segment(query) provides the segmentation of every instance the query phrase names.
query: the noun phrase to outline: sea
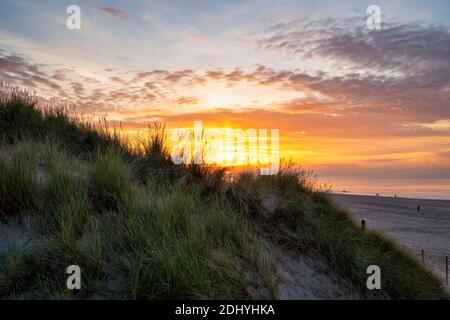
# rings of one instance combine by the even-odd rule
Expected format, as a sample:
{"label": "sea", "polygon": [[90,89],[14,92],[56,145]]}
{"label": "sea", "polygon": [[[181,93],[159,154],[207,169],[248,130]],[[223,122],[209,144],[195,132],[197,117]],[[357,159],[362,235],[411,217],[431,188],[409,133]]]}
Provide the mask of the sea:
{"label": "sea", "polygon": [[343,194],[366,195],[375,195],[393,197],[419,198],[422,199],[435,199],[450,200],[450,179],[445,178],[439,179],[406,179],[394,178],[390,179],[364,178],[326,177],[319,176],[317,182],[320,184],[328,184],[332,193]]}

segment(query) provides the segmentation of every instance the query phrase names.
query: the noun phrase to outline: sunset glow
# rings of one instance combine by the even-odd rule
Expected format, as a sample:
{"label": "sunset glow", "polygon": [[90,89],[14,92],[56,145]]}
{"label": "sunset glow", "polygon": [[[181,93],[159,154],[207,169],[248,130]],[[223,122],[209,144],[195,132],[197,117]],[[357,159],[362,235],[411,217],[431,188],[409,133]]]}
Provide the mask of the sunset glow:
{"label": "sunset glow", "polygon": [[[381,31],[368,30],[365,26],[365,4],[348,2],[344,5],[325,3],[318,10],[305,1],[283,1],[279,4],[248,1],[226,3],[197,1],[173,4],[157,1],[151,5],[140,1],[98,6],[81,2],[82,26],[80,30],[68,30],[64,24],[66,17],[65,6],[48,5],[48,10],[41,10],[47,1],[39,2],[41,15],[34,15],[37,4],[3,0],[8,17],[2,13],[0,40],[0,68],[2,80],[36,92],[44,104],[54,97],[74,105],[76,113],[94,118],[105,116],[111,122],[120,122],[125,131],[134,134],[145,131],[150,122],[164,122],[168,130],[191,127],[195,121],[202,121],[205,128],[280,129],[280,157],[293,160],[324,175],[376,176],[403,176],[448,177],[450,170],[450,107],[450,61],[448,57],[450,39],[448,16],[441,14],[449,7],[447,2],[440,0],[424,11],[420,2],[404,2],[405,6],[383,2],[385,22]],[[225,164],[234,152],[224,145],[213,162]],[[45,38],[35,32],[31,20],[45,31]]]}

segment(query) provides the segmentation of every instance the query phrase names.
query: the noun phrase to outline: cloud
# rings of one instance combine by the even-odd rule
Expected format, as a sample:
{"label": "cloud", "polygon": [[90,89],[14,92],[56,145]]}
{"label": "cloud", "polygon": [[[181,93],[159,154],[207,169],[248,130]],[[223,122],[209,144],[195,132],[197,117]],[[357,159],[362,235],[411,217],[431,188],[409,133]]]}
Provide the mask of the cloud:
{"label": "cloud", "polygon": [[165,78],[165,80],[172,82],[177,82],[182,79],[188,77],[193,77],[191,76],[195,73],[194,72],[193,70],[185,70],[181,71],[177,71],[169,73]]}
{"label": "cloud", "polygon": [[185,32],[186,37],[191,40],[196,41],[203,41],[209,39],[205,36],[197,33],[191,32],[187,31],[189,32]]}
{"label": "cloud", "polygon": [[85,89],[82,83],[76,82],[71,82],[72,88],[75,94],[79,97],[83,95]]}
{"label": "cloud", "polygon": [[448,151],[442,151],[438,153],[438,157],[439,156],[446,159],[446,160],[450,160],[450,150],[446,150]]}
{"label": "cloud", "polygon": [[[169,114],[185,115],[190,111],[182,105],[197,105],[209,100],[201,96],[203,87],[219,90],[217,99],[211,98],[215,108],[222,107],[223,101],[230,101],[240,112],[252,109],[270,109],[280,116],[272,118],[287,121],[294,118],[305,127],[291,130],[303,130],[314,135],[328,135],[347,136],[348,128],[352,127],[353,132],[365,137],[389,135],[398,136],[446,135],[448,131],[437,129],[444,119],[450,119],[450,58],[450,31],[444,27],[415,23],[385,22],[381,31],[369,31],[364,26],[365,19],[357,18],[319,20],[298,20],[275,25],[257,34],[253,40],[261,50],[275,51],[281,60],[284,54],[304,59],[302,66],[311,64],[314,68],[278,69],[261,64],[248,67],[209,68],[201,71],[192,69],[170,70],[155,69],[123,72],[118,69],[108,68],[106,79],[101,77],[72,80],[78,83],[85,83],[85,88],[73,87],[74,99],[82,99],[84,109],[89,103],[103,111],[134,108],[138,109],[165,110]],[[14,69],[16,73],[6,72],[7,77],[35,86],[39,84],[55,88],[64,81],[63,73],[43,74],[41,66],[18,55],[10,55],[6,61],[0,61],[0,68],[6,71]],[[255,92],[255,97],[251,102],[248,98],[245,105],[235,103],[232,95],[244,88],[248,92]],[[276,97],[269,102],[256,95],[256,90],[264,87]],[[100,91],[88,90],[89,86]],[[213,96],[215,91],[205,93]]]}
{"label": "cloud", "polygon": [[195,97],[181,97],[176,100],[176,103],[180,105],[188,105],[197,104],[199,101],[199,99]]}
{"label": "cloud", "polygon": [[450,133],[450,119],[442,119],[444,120],[440,120],[430,123],[409,123],[404,125],[405,127],[410,128],[429,129],[427,130],[442,132],[446,132]]}
{"label": "cloud", "polygon": [[131,61],[132,59],[128,57],[117,56],[113,57],[118,60],[125,61]]}
{"label": "cloud", "polygon": [[15,54],[8,54],[3,51],[0,54],[0,74],[2,74],[2,80],[16,85],[20,84],[26,87],[36,88],[40,84],[44,85],[52,89],[58,90],[62,87],[55,81],[55,77],[49,75],[41,69],[46,66],[45,65],[32,62],[22,56]]}
{"label": "cloud", "polygon": [[122,10],[117,9],[109,7],[96,6],[92,6],[92,9],[100,13],[116,18],[126,20],[130,17],[130,14],[129,13]]}
{"label": "cloud", "polygon": [[362,74],[367,71],[405,78],[418,87],[427,88],[444,88],[450,85],[450,31],[448,27],[430,25],[418,22],[402,23],[388,20],[383,23],[383,29],[378,31],[371,31],[364,27],[364,19],[356,17],[344,19],[340,18],[317,20],[297,20],[276,25],[269,28],[256,39],[260,49],[275,51],[301,57],[305,59],[325,59],[334,63],[334,67],[345,65],[349,67],[345,70],[339,69],[347,74],[355,72]]}
{"label": "cloud", "polygon": [[[111,68],[102,72],[107,77],[100,80],[71,73],[70,88],[64,87],[66,70],[62,67],[49,75],[37,64],[22,56],[1,54],[0,59],[0,70],[4,71],[7,79],[38,90],[42,86],[55,89],[54,96],[61,95],[77,104],[80,111],[98,113],[131,109],[164,110],[159,116],[174,114],[185,116],[191,112],[188,108],[176,108],[186,105],[200,105],[201,92],[192,96],[186,95],[186,91],[196,92],[201,87],[222,84],[221,95],[232,95],[233,88],[247,88],[246,92],[263,86],[278,90],[279,100],[271,102],[269,106],[264,105],[264,100],[238,107],[237,113],[243,115],[242,111],[254,109],[252,121],[268,114],[261,110],[267,107],[274,112],[264,120],[267,125],[269,121],[296,122],[287,126],[289,131],[303,130],[314,136],[326,136],[335,135],[341,137],[355,134],[364,137],[389,135],[398,136],[447,135],[448,131],[438,129],[444,119],[450,119],[450,111],[446,104],[450,96],[448,91],[429,88],[418,89],[414,81],[406,78],[354,74],[337,77],[329,77],[325,72],[312,74],[287,70],[277,70],[261,65],[248,69],[239,68],[206,70],[201,72],[189,69],[172,71],[164,70],[153,70],[133,72],[124,72]],[[299,93],[299,97],[290,99],[283,97],[283,92]],[[261,113],[255,112],[260,109]]]}
{"label": "cloud", "polygon": [[[284,86],[320,93],[345,107],[345,115],[359,114],[363,117],[372,114],[380,119],[385,117],[400,124],[404,121],[431,122],[447,119],[450,115],[448,104],[450,97],[450,31],[448,27],[432,25],[420,22],[403,23],[388,19],[383,24],[383,29],[379,31],[371,31],[365,28],[365,18],[336,18],[313,20],[307,19],[288,22],[275,25],[258,34],[255,40],[259,49],[297,57],[312,65],[318,65],[319,71],[316,75],[298,73],[288,76],[278,73],[266,82],[271,85],[282,82]],[[317,61],[325,65],[322,69]]]}

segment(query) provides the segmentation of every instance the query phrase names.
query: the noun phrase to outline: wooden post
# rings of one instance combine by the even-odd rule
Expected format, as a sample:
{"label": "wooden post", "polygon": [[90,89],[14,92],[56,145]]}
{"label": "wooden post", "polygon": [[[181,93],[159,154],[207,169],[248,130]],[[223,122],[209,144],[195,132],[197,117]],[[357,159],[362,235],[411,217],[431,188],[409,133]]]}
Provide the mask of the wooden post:
{"label": "wooden post", "polygon": [[446,259],[446,284],[448,287],[448,257],[447,255],[445,261]]}
{"label": "wooden post", "polygon": [[424,265],[424,261],[425,263],[424,258],[424,251],[422,248],[421,252],[422,260],[422,265]]}
{"label": "wooden post", "polygon": [[365,220],[362,220],[361,223],[361,228],[364,232],[366,228],[366,224]]}

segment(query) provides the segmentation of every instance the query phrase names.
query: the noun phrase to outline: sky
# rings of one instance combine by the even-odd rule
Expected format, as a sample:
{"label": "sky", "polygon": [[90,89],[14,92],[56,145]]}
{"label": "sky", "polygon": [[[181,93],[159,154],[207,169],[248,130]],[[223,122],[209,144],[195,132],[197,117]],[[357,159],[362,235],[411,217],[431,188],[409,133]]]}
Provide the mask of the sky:
{"label": "sky", "polygon": [[[77,113],[94,117],[107,116],[108,120],[120,121],[128,132],[144,131],[150,121],[164,122],[169,128],[192,127],[195,121],[202,121],[204,127],[228,127],[248,129],[280,129],[281,154],[323,175],[374,178],[450,178],[450,1],[318,1],[280,0],[219,1],[209,0],[160,1],[46,1],[0,0],[0,80],[33,91],[45,101],[55,99],[70,102]],[[368,5],[377,5],[381,10],[381,29],[372,31],[366,25]],[[81,29],[68,30],[66,7],[77,4],[81,10]]]}

